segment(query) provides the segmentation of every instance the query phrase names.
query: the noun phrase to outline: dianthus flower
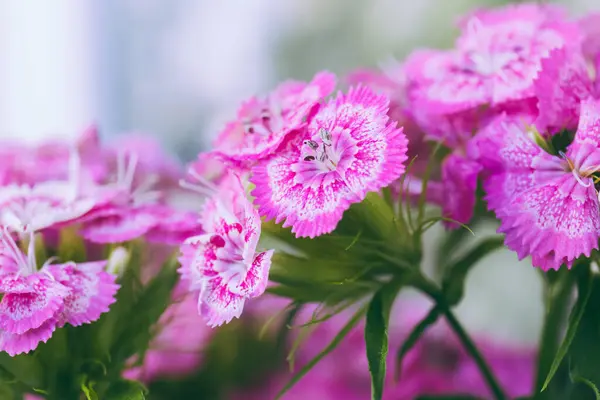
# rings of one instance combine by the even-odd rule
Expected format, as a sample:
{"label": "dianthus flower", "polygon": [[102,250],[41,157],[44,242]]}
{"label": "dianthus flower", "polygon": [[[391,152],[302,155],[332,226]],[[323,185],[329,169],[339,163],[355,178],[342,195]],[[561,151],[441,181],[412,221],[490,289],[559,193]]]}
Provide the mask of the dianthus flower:
{"label": "dianthus flower", "polygon": [[480,11],[467,16],[462,25],[463,31],[456,43],[455,49],[447,51],[426,50],[414,53],[407,61],[405,66],[410,88],[410,99],[416,109],[423,109],[430,114],[450,114],[473,109],[482,106],[496,106],[508,102],[526,99],[534,96],[534,80],[540,67],[541,60],[553,49],[569,45],[577,46],[581,39],[578,27],[573,23],[568,22],[558,7],[542,5],[525,4],[508,6],[495,10]]}
{"label": "dianthus flower", "polygon": [[[87,240],[98,243],[115,243],[124,242],[148,234],[151,240],[169,243],[178,243],[183,236],[197,231],[199,228],[195,214],[177,210],[165,204],[162,198],[163,193],[155,188],[160,179],[160,175],[150,173],[142,174],[138,173],[137,168],[139,159],[137,153],[128,153],[128,158],[123,152],[118,158],[115,180],[104,186],[104,192],[108,203],[86,216],[82,224],[81,233]],[[145,165],[146,172],[150,166]]]}
{"label": "dianthus flower", "polygon": [[600,168],[600,102],[590,99],[582,102],[579,123],[573,142],[563,151],[559,150],[557,155],[549,154],[537,145],[530,135],[524,118],[501,116],[493,123],[472,143],[490,175],[483,183],[489,207],[501,221],[499,231],[506,234],[505,244],[522,258],[531,254],[533,265],[546,270],[559,268],[563,263],[570,267],[575,259],[581,255],[590,256],[592,249],[597,249],[600,235],[600,205],[595,187],[596,175]]}
{"label": "dianthus flower", "polygon": [[261,161],[252,170],[251,182],[257,186],[252,193],[259,208],[260,214],[270,219],[275,217],[277,223],[285,220],[284,227],[290,226],[297,237],[314,237],[333,231],[350,205],[363,200],[368,192],[377,191],[399,178],[405,169],[403,163],[406,159],[407,141],[402,131],[387,115],[389,100],[384,96],[377,95],[367,88],[360,86],[349,89],[347,94],[340,94],[322,107],[304,130],[298,132],[280,149],[267,159]]}
{"label": "dianthus flower", "polygon": [[26,255],[19,248],[5,227],[1,233],[0,264],[0,292],[2,296],[0,303],[0,350],[5,351],[12,356],[34,350],[40,342],[47,342],[56,328],[63,326],[67,323],[76,326],[96,320],[104,313],[115,300],[114,296],[118,288],[114,276],[104,271],[105,261],[76,264],[72,262],[62,264],[50,265],[50,259],[39,269],[35,257],[33,233],[29,237],[29,248]]}
{"label": "dianthus flower", "polygon": [[0,184],[6,185],[11,184],[24,184],[33,185],[48,181],[60,181],[69,179],[71,172],[69,163],[65,162],[75,152],[79,155],[81,162],[79,169],[79,176],[86,181],[97,182],[104,178],[107,172],[100,146],[97,128],[91,125],[73,142],[62,140],[55,140],[43,142],[35,146],[27,146],[20,142],[4,141],[0,144],[0,158],[2,162],[0,169]]}
{"label": "dianthus flower", "polygon": [[308,119],[323,99],[331,93],[335,86],[335,76],[327,72],[320,72],[308,83],[297,81],[287,81],[281,84],[268,95],[262,98],[253,97],[244,102],[238,111],[236,119],[228,123],[224,129],[217,137],[214,144],[214,154],[234,165],[241,166],[247,166],[258,160],[270,155],[284,140],[288,134],[306,125]]}
{"label": "dianthus flower", "polygon": [[80,158],[77,152],[72,152],[68,163],[70,172],[67,180],[48,181],[31,184],[9,184],[5,186],[0,186],[0,225],[9,227],[13,230],[22,234],[38,231],[43,229],[73,222],[79,219],[96,207],[103,203],[103,198],[96,193],[94,185],[90,183],[82,186]]}
{"label": "dianthus flower", "polygon": [[210,196],[205,203],[201,218],[204,234],[188,238],[181,246],[180,269],[182,276],[190,285],[191,290],[199,293],[198,311],[206,320],[209,326],[218,326],[240,316],[246,299],[260,296],[266,288],[273,250],[256,253],[256,249],[261,231],[261,221],[257,212],[247,198],[242,183],[237,175],[230,174],[217,188],[198,176],[204,186],[196,186],[199,191],[207,191]]}

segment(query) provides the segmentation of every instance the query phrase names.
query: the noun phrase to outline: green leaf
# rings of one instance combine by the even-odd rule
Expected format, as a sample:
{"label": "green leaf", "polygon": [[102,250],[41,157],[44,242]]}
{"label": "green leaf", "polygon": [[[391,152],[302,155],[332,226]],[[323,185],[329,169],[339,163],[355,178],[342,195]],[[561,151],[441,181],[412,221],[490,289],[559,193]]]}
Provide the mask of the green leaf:
{"label": "green leaf", "polygon": [[577,332],[579,324],[586,308],[587,303],[590,297],[594,285],[594,281],[588,272],[578,283],[578,296],[577,301],[569,317],[568,325],[566,334],[551,365],[549,372],[543,385],[541,391],[545,390],[557,371],[562,361],[568,352]]}
{"label": "green leaf", "polygon": [[366,312],[366,308],[364,307],[358,310],[334,338],[327,347],[305,365],[301,370],[297,372],[277,395],[275,400],[278,400],[304,376],[321,360],[326,356],[333,351],[358,323]]}
{"label": "green leaf", "polygon": [[44,387],[44,369],[42,365],[34,355],[28,354],[23,354],[12,357],[4,352],[0,352],[0,366],[4,368],[6,372],[13,375],[17,380],[31,387]]}
{"label": "green leaf", "polygon": [[128,380],[120,380],[110,386],[104,395],[103,399],[110,400],[145,400],[148,392],[145,386],[140,383],[140,382]]}
{"label": "green leaf", "polygon": [[383,389],[386,372],[386,365],[388,350],[388,323],[390,311],[394,301],[400,289],[404,283],[404,279],[393,281],[386,285],[376,292],[369,306],[366,317],[365,333],[366,351],[371,376],[372,400],[381,400],[383,393]]}
{"label": "green leaf", "polygon": [[464,293],[464,286],[466,278],[469,272],[480,260],[491,252],[502,247],[504,242],[503,238],[495,236],[484,240],[478,244],[466,254],[446,269],[443,280],[442,289],[446,297],[448,304],[452,306],[458,304],[462,298]]}
{"label": "green leaf", "polygon": [[429,312],[412,330],[409,335],[403,343],[400,349],[399,349],[396,361],[397,365],[396,375],[395,378],[397,382],[400,379],[402,363],[405,356],[413,347],[418,341],[422,334],[424,334],[427,329],[436,322],[442,313],[442,311],[439,307],[435,306]]}

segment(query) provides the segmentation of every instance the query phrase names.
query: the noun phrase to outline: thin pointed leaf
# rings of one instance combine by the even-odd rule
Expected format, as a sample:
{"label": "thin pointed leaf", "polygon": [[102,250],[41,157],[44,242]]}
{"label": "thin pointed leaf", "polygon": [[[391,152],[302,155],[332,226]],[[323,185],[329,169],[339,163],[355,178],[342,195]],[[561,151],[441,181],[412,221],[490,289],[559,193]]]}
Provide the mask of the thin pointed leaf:
{"label": "thin pointed leaf", "polygon": [[330,343],[328,346],[310,361],[297,373],[296,373],[277,395],[275,400],[279,399],[303,377],[321,360],[335,349],[348,334],[359,322],[366,311],[366,307],[363,307],[357,311]]}
{"label": "thin pointed leaf", "polygon": [[543,385],[541,391],[545,390],[555,374],[568,351],[575,336],[580,322],[591,294],[593,286],[593,280],[588,272],[587,276],[580,280],[578,284],[578,296],[577,301],[571,313],[565,337],[556,355]]}
{"label": "thin pointed leaf", "polygon": [[390,311],[394,301],[400,289],[405,282],[405,279],[397,281],[393,281],[376,292],[369,306],[366,317],[365,334],[366,350],[370,374],[371,374],[372,400],[381,400],[383,395],[383,389],[386,372],[386,366],[388,350],[388,324]]}

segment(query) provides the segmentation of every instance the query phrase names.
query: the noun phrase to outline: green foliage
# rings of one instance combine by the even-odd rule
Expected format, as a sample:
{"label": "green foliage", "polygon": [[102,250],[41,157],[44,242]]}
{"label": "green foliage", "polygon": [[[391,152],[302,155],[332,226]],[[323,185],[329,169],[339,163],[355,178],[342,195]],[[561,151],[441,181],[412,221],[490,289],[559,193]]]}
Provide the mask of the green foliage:
{"label": "green foliage", "polygon": [[567,354],[574,340],[578,334],[579,325],[586,310],[586,307],[594,286],[594,282],[589,274],[589,273],[580,278],[578,285],[578,298],[569,318],[566,335],[561,345],[556,354],[541,390],[545,390],[555,374],[564,358]]}
{"label": "green foliage", "polygon": [[376,292],[369,305],[366,317],[365,334],[366,350],[372,386],[372,400],[381,400],[383,395],[383,390],[386,374],[386,368],[388,349],[388,324],[391,308],[399,290],[403,284],[402,280],[397,281],[393,281]]}

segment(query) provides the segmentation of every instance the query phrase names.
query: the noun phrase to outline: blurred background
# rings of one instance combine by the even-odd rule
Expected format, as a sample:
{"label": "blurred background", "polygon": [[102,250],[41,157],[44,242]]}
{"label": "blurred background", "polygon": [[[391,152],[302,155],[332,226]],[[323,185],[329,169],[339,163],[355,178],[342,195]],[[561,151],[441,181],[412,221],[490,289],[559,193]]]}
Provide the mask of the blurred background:
{"label": "blurred background", "polygon": [[[414,47],[448,47],[456,36],[453,23],[460,14],[475,7],[507,3],[499,0],[219,0],[102,0],[57,0],[50,2],[35,2],[31,0],[3,0],[0,7],[0,136],[34,141],[54,136],[73,137],[90,122],[97,122],[105,139],[134,130],[158,137],[170,151],[186,162],[207,147],[219,128],[235,111],[239,102],[249,95],[268,91],[278,81],[288,78],[309,79],[316,71],[327,69],[342,75],[360,66],[376,66],[392,58],[401,59]],[[489,332],[501,339],[517,338],[526,343],[536,342],[542,318],[541,282],[527,260],[520,265],[512,253],[500,252],[485,260],[471,276],[466,299],[460,306],[459,315],[472,330]],[[560,0],[574,17],[600,8],[599,0]],[[493,228],[479,227],[479,232],[490,232]]]}

